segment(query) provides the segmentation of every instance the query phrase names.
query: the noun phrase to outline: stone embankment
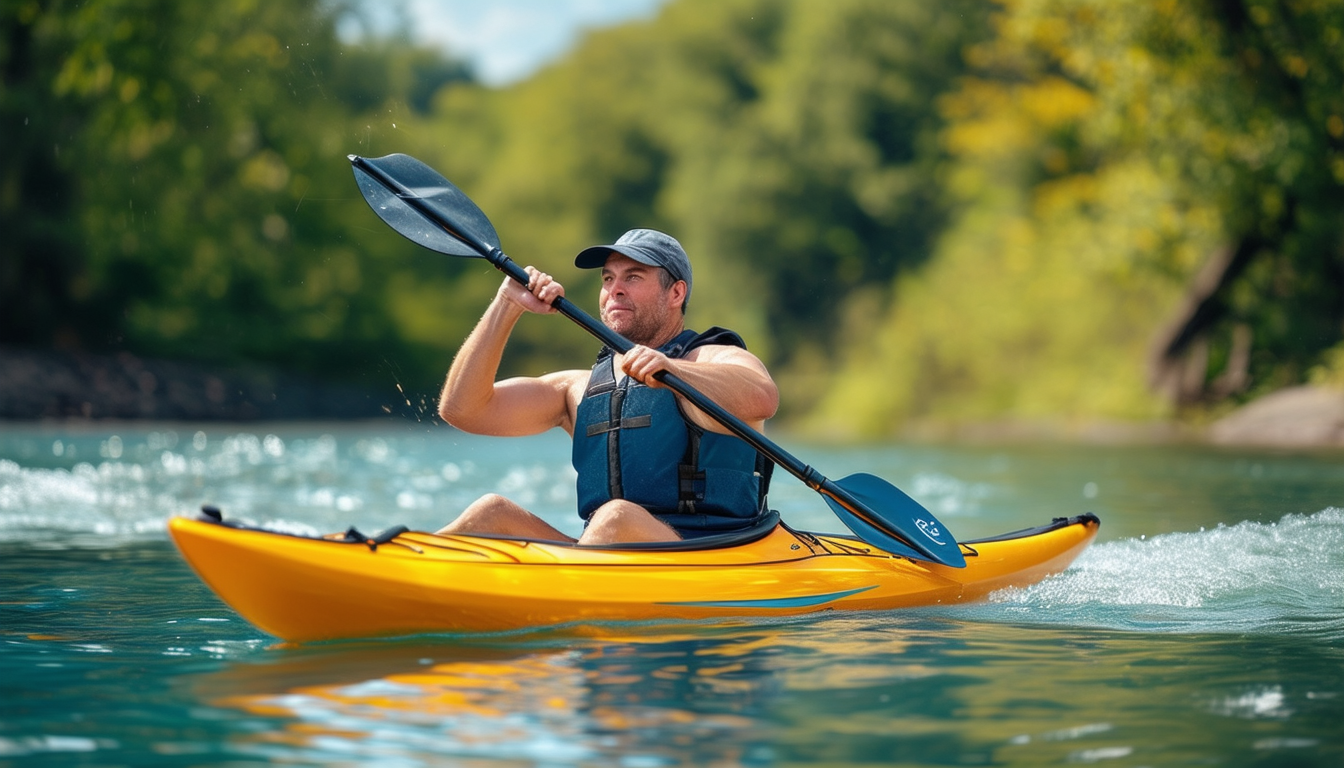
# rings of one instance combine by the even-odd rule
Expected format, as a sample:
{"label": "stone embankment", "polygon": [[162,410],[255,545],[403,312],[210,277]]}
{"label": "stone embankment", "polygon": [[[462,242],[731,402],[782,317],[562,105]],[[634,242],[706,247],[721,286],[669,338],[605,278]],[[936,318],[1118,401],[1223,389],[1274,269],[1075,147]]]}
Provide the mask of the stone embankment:
{"label": "stone embankment", "polygon": [[384,417],[407,410],[405,400],[392,381],[384,392],[370,392],[262,370],[211,369],[181,363],[144,359],[129,354],[105,355],[0,347],[0,419],[15,420],[56,419],[135,419],[193,421],[284,419],[346,419]]}
{"label": "stone embankment", "polygon": [[[420,420],[432,418],[433,406],[421,395],[413,405],[392,379],[372,392],[261,370],[214,370],[181,363],[143,359],[126,353],[106,356],[0,347],[0,420],[71,419],[139,419],[175,421],[349,419],[395,416]],[[1212,444],[1289,448],[1344,448],[1344,390],[1305,386],[1284,389],[1256,400],[1212,424],[1201,436]],[[1084,440],[1112,442],[1200,439],[1183,428],[1147,428],[1074,436]],[[1021,438],[1031,438],[1018,427],[1003,432]]]}
{"label": "stone embankment", "polygon": [[1344,390],[1311,386],[1297,386],[1283,389],[1257,399],[1211,425],[1208,431],[1208,439],[1215,444],[1295,448],[1313,448],[1344,447]]}

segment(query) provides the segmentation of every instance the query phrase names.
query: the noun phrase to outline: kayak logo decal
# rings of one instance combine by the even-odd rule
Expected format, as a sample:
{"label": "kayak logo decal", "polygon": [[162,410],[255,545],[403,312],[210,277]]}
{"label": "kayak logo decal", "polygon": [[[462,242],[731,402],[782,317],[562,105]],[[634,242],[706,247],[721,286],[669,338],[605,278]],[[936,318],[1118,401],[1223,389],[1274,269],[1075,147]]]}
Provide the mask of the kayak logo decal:
{"label": "kayak logo decal", "polygon": [[873,589],[878,585],[872,585],[855,589],[832,593],[783,598],[710,601],[681,601],[660,603],[661,605],[736,608],[799,608],[816,606]]}
{"label": "kayak logo decal", "polygon": [[943,531],[935,521],[921,519],[917,519],[915,522],[916,527],[928,538],[936,544],[940,546],[945,546],[946,542],[942,540]]}

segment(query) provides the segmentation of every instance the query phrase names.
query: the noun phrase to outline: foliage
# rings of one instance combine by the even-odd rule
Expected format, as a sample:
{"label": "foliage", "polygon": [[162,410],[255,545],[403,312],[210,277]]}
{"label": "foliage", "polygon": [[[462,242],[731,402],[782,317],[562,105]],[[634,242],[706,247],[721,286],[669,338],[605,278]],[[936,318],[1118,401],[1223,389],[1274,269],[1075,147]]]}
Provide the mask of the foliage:
{"label": "foliage", "polygon": [[[897,303],[872,342],[853,345],[842,385],[835,388],[818,421],[854,430],[883,433],[913,419],[953,422],[982,418],[1077,419],[1150,417],[1187,403],[1301,382],[1309,366],[1339,339],[1344,318],[1343,122],[1344,86],[1337,49],[1344,23],[1344,5],[1336,2],[1169,2],[1130,6],[1071,0],[1021,1],[1004,4],[993,41],[969,52],[977,73],[941,104],[951,124],[944,138],[958,157],[950,182],[964,204],[924,273],[900,286]],[[1149,395],[1151,384],[1167,398]]]}
{"label": "foliage", "polygon": [[[931,105],[962,71],[960,48],[987,33],[985,3],[966,0],[938,5],[847,0],[835,3],[685,0],[669,5],[656,22],[595,33],[567,60],[512,90],[453,94],[440,103],[441,133],[452,141],[435,155],[448,176],[459,179],[496,221],[515,260],[532,261],[565,277],[576,301],[591,301],[594,284],[569,266],[570,255],[588,244],[611,241],[630,226],[665,227],[684,242],[696,265],[698,278],[690,312],[692,325],[724,324],[742,329],[755,350],[782,371],[808,372],[829,360],[848,306],[881,307],[893,275],[928,258],[930,241],[943,224],[943,203],[935,175],[943,154],[936,140],[943,121]],[[556,365],[569,365],[592,344],[580,336],[530,323],[516,337],[533,358],[549,349]],[[488,162],[480,163],[482,124],[493,138]]]}
{"label": "foliage", "polygon": [[128,349],[144,354],[228,362],[255,361],[326,374],[349,374],[348,367],[377,365],[388,343],[398,344],[383,304],[385,288],[402,268],[389,268],[387,247],[351,230],[366,212],[351,183],[344,154],[373,141],[364,113],[409,113],[427,76],[440,82],[466,76],[445,64],[427,65],[425,51],[365,50],[338,43],[332,17],[318,0],[271,4],[242,0],[192,5],[156,0],[119,0],[42,4],[28,0],[3,10],[4,116],[21,148],[3,158],[0,216],[12,244],[0,282],[3,341],[92,349]]}
{"label": "foliage", "polygon": [[[918,420],[1153,418],[1310,379],[1335,381],[1344,319],[1344,88],[1341,0],[1202,0],[1123,5],[1096,0],[954,0],[935,4],[870,0],[671,0],[656,19],[590,33],[570,56],[508,89],[481,88],[461,63],[409,43],[405,31],[360,43],[341,42],[336,24],[358,4],[320,0],[186,4],[157,0],[16,1],[0,6],[0,120],[11,150],[0,158],[0,343],[108,350],[226,363],[255,362],[329,376],[402,381],[413,391],[431,391],[501,278],[483,262],[440,257],[409,245],[373,218],[354,189],[345,154],[412,153],[444,172],[490,214],[511,256],[559,275],[578,304],[592,307],[597,282],[572,267],[572,254],[636,226],[661,227],[683,240],[698,270],[688,323],[737,327],[784,386],[786,412],[839,431],[886,433]],[[595,344],[569,322],[528,317],[508,350],[507,373],[585,366]]]}

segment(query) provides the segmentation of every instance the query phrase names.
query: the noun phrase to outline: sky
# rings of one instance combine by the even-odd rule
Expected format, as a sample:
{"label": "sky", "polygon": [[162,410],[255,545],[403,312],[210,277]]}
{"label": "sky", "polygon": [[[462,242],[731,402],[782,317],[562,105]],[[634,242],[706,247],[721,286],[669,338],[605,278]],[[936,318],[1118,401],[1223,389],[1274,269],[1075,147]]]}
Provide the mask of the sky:
{"label": "sky", "polygon": [[[492,86],[506,85],[526,78],[547,64],[561,57],[577,43],[585,29],[608,26],[632,20],[652,18],[667,0],[401,0],[401,10],[416,41],[443,47],[450,54],[470,62],[481,81]],[[396,8],[378,0],[369,0],[362,6],[374,27],[395,24]]]}

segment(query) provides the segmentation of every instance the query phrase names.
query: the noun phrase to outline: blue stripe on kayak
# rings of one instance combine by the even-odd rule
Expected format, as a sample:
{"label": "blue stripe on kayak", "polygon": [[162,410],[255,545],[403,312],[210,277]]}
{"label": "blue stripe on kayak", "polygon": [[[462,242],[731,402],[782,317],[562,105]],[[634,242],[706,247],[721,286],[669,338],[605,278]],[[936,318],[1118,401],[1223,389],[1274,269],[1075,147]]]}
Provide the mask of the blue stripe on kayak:
{"label": "blue stripe on kayak", "polygon": [[660,604],[682,606],[742,608],[786,608],[809,607],[819,605],[873,589],[878,585],[874,585],[855,589],[832,593],[785,598],[745,600],[707,601],[667,602]]}

